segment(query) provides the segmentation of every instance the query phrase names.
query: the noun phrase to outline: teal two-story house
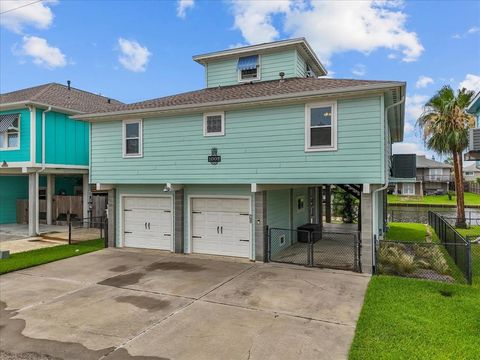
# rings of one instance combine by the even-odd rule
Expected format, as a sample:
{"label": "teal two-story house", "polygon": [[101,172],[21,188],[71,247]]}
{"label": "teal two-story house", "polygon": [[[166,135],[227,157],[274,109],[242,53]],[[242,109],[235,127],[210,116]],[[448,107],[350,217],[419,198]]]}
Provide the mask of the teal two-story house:
{"label": "teal two-story house", "polygon": [[[90,135],[90,124],[84,121],[72,119],[71,116],[94,111],[107,110],[122,104],[117,101],[71,87],[69,81],[67,86],[55,83],[51,83],[7,93],[0,94],[0,227],[4,224],[17,223],[18,200],[28,200],[28,208],[23,210],[28,212],[29,235],[35,235],[39,233],[40,212],[43,216],[47,224],[52,224],[52,195],[83,195],[83,216],[86,217],[88,206],[88,182]],[[39,202],[40,197],[46,199],[46,208],[40,211]]]}
{"label": "teal two-story house", "polygon": [[267,259],[269,250],[269,229],[284,229],[276,245],[286,249],[294,245],[293,234],[300,225],[321,223],[324,185],[339,185],[351,190],[361,199],[361,261],[363,271],[372,271],[373,235],[381,236],[384,226],[384,206],[392,143],[403,139],[405,83],[394,81],[372,81],[327,78],[325,69],[306,40],[302,38],[232,49],[195,56],[193,60],[202,65],[205,73],[205,89],[119,106],[112,109],[73,117],[91,122],[91,155],[90,170],[91,182],[116,194],[116,214],[108,214],[116,227],[115,246],[151,248],[186,253],[198,253],[241,257],[259,261]]}

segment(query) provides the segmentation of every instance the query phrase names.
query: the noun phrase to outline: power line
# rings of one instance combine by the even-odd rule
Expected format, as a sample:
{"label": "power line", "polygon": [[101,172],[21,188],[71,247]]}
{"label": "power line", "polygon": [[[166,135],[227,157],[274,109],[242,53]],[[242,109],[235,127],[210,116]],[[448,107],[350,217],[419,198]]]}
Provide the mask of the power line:
{"label": "power line", "polygon": [[19,6],[15,8],[10,9],[2,12],[0,12],[0,15],[16,10],[24,7],[32,5],[39,2],[44,1],[42,0],[37,0],[35,1],[34,1],[30,3]]}

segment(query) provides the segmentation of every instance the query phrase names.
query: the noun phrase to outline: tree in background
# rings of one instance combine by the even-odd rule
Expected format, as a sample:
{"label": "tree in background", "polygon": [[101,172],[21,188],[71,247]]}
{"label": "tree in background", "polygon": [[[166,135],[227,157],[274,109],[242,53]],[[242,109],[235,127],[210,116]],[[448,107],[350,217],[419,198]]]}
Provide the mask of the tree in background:
{"label": "tree in background", "polygon": [[359,203],[357,199],[353,196],[347,192],[338,187],[334,187],[332,190],[333,198],[333,212],[335,217],[341,217],[343,223],[356,223],[358,220],[358,209]]}
{"label": "tree in background", "polygon": [[465,88],[458,90],[457,93],[449,86],[444,86],[425,104],[423,113],[416,122],[423,131],[423,135],[427,148],[443,156],[451,156],[453,161],[457,207],[456,226],[466,228],[464,197],[463,162],[462,154],[468,145],[468,129],[475,126],[475,117],[465,111],[474,96],[474,92],[466,90]]}

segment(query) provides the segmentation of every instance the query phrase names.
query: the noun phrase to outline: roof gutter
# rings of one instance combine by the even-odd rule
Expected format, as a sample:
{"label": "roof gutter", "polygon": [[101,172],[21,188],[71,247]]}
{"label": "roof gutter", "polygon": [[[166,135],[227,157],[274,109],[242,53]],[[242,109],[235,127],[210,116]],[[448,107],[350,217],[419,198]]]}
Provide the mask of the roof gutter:
{"label": "roof gutter", "polygon": [[199,104],[193,104],[137,109],[98,113],[84,114],[74,116],[71,118],[82,120],[88,120],[92,121],[98,119],[107,118],[105,119],[123,116],[147,115],[154,113],[174,112],[184,110],[201,110],[215,106],[226,106],[248,104],[260,104],[275,101],[280,101],[321,96],[349,94],[361,91],[366,91],[383,90],[394,87],[405,86],[405,83],[393,82],[380,85],[371,85],[360,87],[351,87],[335,90],[327,90],[321,91],[317,90],[269,96],[222,101]]}
{"label": "roof gutter", "polygon": [[12,110],[20,108],[26,106],[34,106],[40,108],[46,109],[51,108],[51,111],[56,111],[64,113],[70,115],[74,115],[83,114],[84,112],[79,111],[50,105],[45,103],[33,101],[21,101],[17,102],[6,103],[0,104],[0,110]]}

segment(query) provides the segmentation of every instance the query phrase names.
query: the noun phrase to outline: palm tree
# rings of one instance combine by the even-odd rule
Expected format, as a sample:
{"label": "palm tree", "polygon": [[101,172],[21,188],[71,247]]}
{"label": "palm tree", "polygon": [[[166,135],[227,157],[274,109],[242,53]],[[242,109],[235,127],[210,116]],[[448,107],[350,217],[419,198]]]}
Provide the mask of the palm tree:
{"label": "palm tree", "polygon": [[468,145],[468,129],[475,126],[475,117],[466,112],[466,108],[471,101],[474,95],[474,91],[469,91],[464,88],[459,90],[456,94],[452,88],[447,85],[442,88],[425,104],[423,113],[416,122],[423,131],[423,135],[427,148],[434,151],[440,155],[451,156],[453,160],[455,183],[457,208],[456,227],[466,227],[464,197],[464,185],[462,169],[463,165],[462,154]]}

